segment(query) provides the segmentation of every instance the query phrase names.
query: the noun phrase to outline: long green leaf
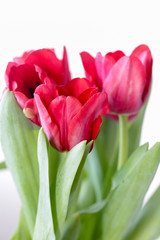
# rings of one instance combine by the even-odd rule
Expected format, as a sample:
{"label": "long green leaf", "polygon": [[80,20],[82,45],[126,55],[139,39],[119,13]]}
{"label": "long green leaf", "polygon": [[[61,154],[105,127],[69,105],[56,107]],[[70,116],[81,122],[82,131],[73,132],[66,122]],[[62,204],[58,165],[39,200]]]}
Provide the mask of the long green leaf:
{"label": "long green leaf", "polygon": [[128,130],[128,142],[129,140],[128,149],[128,155],[129,157],[131,153],[132,155],[132,153],[139,145],[141,135],[141,131],[144,117],[146,108],[147,106],[148,101],[147,100],[145,104],[142,108],[138,114],[138,115],[130,124],[130,126]]}
{"label": "long green leaf", "polygon": [[86,141],[82,141],[70,150],[66,155],[66,157],[61,163],[58,170],[56,182],[56,205],[58,222],[61,230],[62,227],[66,218],[68,209],[71,191],[74,192],[77,186],[86,157],[87,154],[90,148],[91,147],[87,148],[86,145]]}
{"label": "long green leaf", "polygon": [[14,235],[11,239],[12,240],[32,240],[31,236],[30,236],[27,223],[24,215],[23,210],[21,210],[19,224],[17,229]]}
{"label": "long green leaf", "polygon": [[127,240],[143,240],[141,239],[149,240],[153,240],[158,239],[156,238],[160,236],[160,187],[159,187],[148,202],[143,209],[140,214],[140,215],[135,223],[127,235],[124,239]]}
{"label": "long green leaf", "polygon": [[70,239],[78,240],[79,238],[80,229],[81,227],[80,218],[78,214],[77,214],[73,216],[68,220],[67,219],[66,225],[65,223],[64,228],[61,235],[60,240],[72,240]]}
{"label": "long green leaf", "polygon": [[37,208],[39,181],[38,172],[37,149],[37,133],[35,125],[30,122],[24,115],[22,111],[18,105],[12,92],[6,91],[2,99],[0,106],[0,138],[3,151],[6,161],[7,166],[11,172],[18,190],[20,196],[25,217],[29,227],[30,232],[32,235],[33,231],[35,222]]}
{"label": "long green leaf", "polygon": [[101,201],[103,196],[102,188],[103,180],[103,174],[99,159],[98,158],[97,153],[95,148],[94,147],[92,151],[88,156],[86,162],[86,168],[88,176],[90,179],[93,185],[97,201]]}
{"label": "long green leaf", "polygon": [[121,168],[114,177],[113,180],[112,189],[113,189],[123,181],[134,169],[139,162],[143,157],[148,149],[148,143],[145,144],[136,149],[131,155],[127,161]]}
{"label": "long green leaf", "polygon": [[39,171],[40,183],[39,196],[38,207],[36,221],[34,233],[33,238],[33,240],[54,240],[55,238],[53,227],[53,222],[51,209],[50,194],[49,173],[49,161],[48,154],[47,143],[45,135],[43,131],[43,129],[41,129],[39,133],[38,142],[38,151]]}
{"label": "long green leaf", "polygon": [[146,192],[154,176],[159,163],[160,157],[160,143],[157,143],[147,152],[135,167],[133,171],[131,171],[130,175],[121,182],[113,191],[111,195],[108,203],[104,211],[103,226],[103,239],[106,240],[110,239],[115,240],[121,240],[131,224],[136,215],[139,211],[142,205],[143,200]]}

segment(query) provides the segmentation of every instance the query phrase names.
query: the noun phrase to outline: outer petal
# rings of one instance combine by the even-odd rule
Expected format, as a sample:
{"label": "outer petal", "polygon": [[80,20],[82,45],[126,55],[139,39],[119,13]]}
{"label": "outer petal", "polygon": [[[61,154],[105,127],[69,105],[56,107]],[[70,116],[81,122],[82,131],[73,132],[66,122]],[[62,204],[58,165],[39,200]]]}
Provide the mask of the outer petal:
{"label": "outer petal", "polygon": [[99,85],[97,86],[100,86],[100,91],[101,91],[103,87],[103,83],[105,80],[109,72],[115,63],[116,62],[114,58],[109,55],[107,55],[104,57],[102,56],[100,52],[98,53],[97,54],[95,60],[96,68],[98,77],[98,81]]}
{"label": "outer petal", "polygon": [[9,90],[13,91],[17,91],[21,92],[27,96],[28,98],[32,98],[35,90],[38,85],[42,83],[41,82],[36,71],[35,70],[34,66],[31,66],[27,64],[22,64],[24,65],[14,66],[10,69],[10,71],[8,77],[8,84]]}
{"label": "outer petal", "polygon": [[95,140],[97,137],[100,130],[100,127],[102,123],[102,119],[100,115],[93,123],[92,128],[92,134],[91,139]]}
{"label": "outer petal", "polygon": [[104,89],[108,95],[108,99],[111,112],[123,114],[133,114],[139,111],[139,110],[143,103],[142,98],[142,97],[146,82],[146,74],[143,66],[139,59],[135,57],[128,57],[124,56],[117,62],[111,70],[106,80],[104,85]]}
{"label": "outer petal", "polygon": [[16,67],[17,65],[17,64],[13,62],[9,62],[6,69],[5,75],[5,79],[7,88],[11,91],[13,90],[11,85],[10,84],[9,77],[12,67]]}
{"label": "outer petal", "polygon": [[25,108],[24,106],[23,111],[26,117],[36,124],[40,126],[41,124],[40,125],[39,113],[38,113],[34,98],[30,99],[28,99],[25,104]]}
{"label": "outer petal", "polygon": [[60,137],[61,145],[63,146],[63,150],[69,150],[68,135],[68,128],[70,124],[71,119],[79,112],[82,106],[81,104],[76,98],[72,97],[59,96],[52,101],[49,106],[48,111],[52,119],[54,119],[55,122],[58,127],[59,127],[60,131]]}
{"label": "outer petal", "polygon": [[68,137],[69,145],[69,150],[79,142],[83,140],[87,140],[89,141],[91,140],[92,130],[92,126],[94,121],[101,115],[108,113],[109,111],[107,96],[105,93],[97,93],[93,95],[89,100],[75,116],[71,121],[69,127]]}
{"label": "outer petal", "polygon": [[122,57],[126,55],[121,51],[119,49],[118,51],[112,52],[107,53],[106,56],[110,56],[114,58],[115,61],[117,61]]}
{"label": "outer petal", "polygon": [[76,78],[72,80],[65,86],[63,86],[57,87],[58,91],[60,95],[71,96],[75,96],[77,98],[85,91],[89,88],[93,87],[92,86],[91,84],[87,79],[83,78]]}
{"label": "outer petal", "polygon": [[59,96],[56,87],[53,86],[48,84],[42,84],[36,88],[35,93],[39,95],[41,99],[41,100],[45,105],[47,109],[49,105],[52,100],[58,96]]}
{"label": "outer petal", "polygon": [[52,78],[58,83],[56,84],[61,84],[63,81],[62,64],[62,63],[56,56],[54,51],[50,49],[42,49],[35,51],[30,54],[26,59],[26,63],[30,64],[31,65],[36,65],[38,66],[46,72],[48,77],[51,78]]}
{"label": "outer petal", "polygon": [[95,60],[89,53],[85,52],[81,52],[80,54],[83,65],[86,73],[87,79],[89,79],[89,80],[92,84],[97,86],[98,82],[97,84],[97,73],[95,64]]}
{"label": "outer petal", "polygon": [[78,98],[82,105],[84,105],[94,94],[98,92],[98,88],[94,87],[90,88],[86,90],[83,92],[82,93]]}
{"label": "outer petal", "polygon": [[63,54],[62,66],[63,80],[62,84],[64,84],[64,85],[68,83],[68,81],[69,83],[71,79],[71,75],[69,69],[68,58],[67,54],[66,47],[64,47]]}
{"label": "outer petal", "polygon": [[48,139],[53,147],[60,151],[63,151],[63,149],[60,142],[60,135],[58,126],[56,124],[49,114],[46,108],[42,102],[38,94],[35,94],[35,100],[37,108],[39,113],[41,124]]}
{"label": "outer petal", "polygon": [[16,57],[14,58],[14,62],[18,64],[19,65],[24,64],[26,59],[34,50],[32,50],[24,52],[22,56],[20,57]]}
{"label": "outer petal", "polygon": [[14,93],[15,97],[21,109],[23,109],[24,108],[26,103],[28,100],[28,98],[21,92],[17,92],[19,91],[15,92]]}
{"label": "outer petal", "polygon": [[140,61],[141,61],[144,66],[146,72],[146,76],[147,80],[145,88],[143,95],[143,101],[145,101],[148,95],[151,83],[152,71],[152,65],[153,61],[150,49],[149,50],[148,46],[144,45],[142,45],[138,46],[132,53],[131,56],[133,56],[138,57]]}

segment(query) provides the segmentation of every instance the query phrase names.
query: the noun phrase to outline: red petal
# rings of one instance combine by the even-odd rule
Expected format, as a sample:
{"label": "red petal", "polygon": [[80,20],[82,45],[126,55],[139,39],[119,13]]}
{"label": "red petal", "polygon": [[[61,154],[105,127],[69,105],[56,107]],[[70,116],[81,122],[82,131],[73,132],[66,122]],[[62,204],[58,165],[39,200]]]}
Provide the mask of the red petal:
{"label": "red petal", "polygon": [[63,77],[63,81],[62,84],[64,84],[64,85],[68,83],[71,79],[71,75],[69,69],[68,58],[66,48],[64,47],[63,55],[62,66]]}
{"label": "red petal", "polygon": [[9,62],[6,69],[5,76],[6,85],[9,90],[12,91],[14,90],[12,84],[12,83],[9,79],[9,77],[12,67],[16,67],[17,65],[17,64],[13,62]]}
{"label": "red petal", "polygon": [[24,52],[22,56],[21,57],[17,57],[13,59],[15,63],[19,64],[17,65],[24,64],[26,59],[33,51],[34,50],[31,50],[29,51]]}
{"label": "red petal", "polygon": [[104,57],[100,54],[102,53],[97,53],[95,60],[96,67],[97,71],[99,86],[101,86],[100,90],[102,90],[104,82],[109,72],[115,63],[116,62],[113,57],[109,56],[111,55],[107,55]]}
{"label": "red petal", "polygon": [[46,83],[47,84],[42,84],[36,88],[36,89],[35,93],[39,95],[41,99],[41,100],[45,105],[47,109],[49,105],[52,100],[58,96],[59,96],[56,87],[53,86]]}
{"label": "red petal", "polygon": [[35,90],[38,85],[41,84],[40,80],[36,71],[35,70],[34,66],[26,65],[28,64],[22,64],[24,65],[17,66],[13,66],[10,70],[8,77],[9,84],[9,88],[10,90],[22,92],[24,94],[29,98],[32,98]]}
{"label": "red petal", "polygon": [[93,123],[92,128],[92,135],[91,139],[95,140],[97,137],[100,130],[100,127],[102,123],[102,119],[100,115]]}
{"label": "red petal", "polygon": [[69,84],[68,83],[66,87],[68,91],[69,95],[74,96],[77,98],[86,90],[91,87],[92,87],[92,86],[88,80],[84,78],[77,78],[73,79]]}
{"label": "red petal", "polygon": [[80,103],[76,98],[72,97],[58,96],[60,97],[55,98],[50,104],[48,110],[50,115],[60,130],[60,140],[64,150],[69,150],[68,137],[68,129],[71,119],[79,112],[81,108],[81,104]]}
{"label": "red petal", "polygon": [[18,103],[22,110],[25,106],[26,102],[28,99],[22,92],[20,92],[16,91],[18,92],[14,92],[15,97]]}
{"label": "red petal", "polygon": [[98,88],[97,88],[91,87],[93,88],[90,88],[83,92],[79,97],[80,98],[78,98],[82,105],[84,105],[94,94],[98,92]]}
{"label": "red petal", "polygon": [[35,51],[30,54],[26,59],[26,63],[33,65],[37,65],[38,66],[46,72],[48,77],[51,78],[52,78],[58,83],[56,84],[61,84],[63,81],[62,65],[62,61],[57,58],[54,51],[50,49],[41,49],[36,51]]}
{"label": "red petal", "polygon": [[60,142],[60,137],[59,130],[57,126],[49,114],[46,108],[42,102],[38,94],[35,94],[35,100],[37,108],[39,113],[41,124],[48,139],[53,147],[60,151],[63,151],[63,149]]}
{"label": "red petal", "polygon": [[106,56],[108,56],[108,55],[114,58],[115,60],[116,61],[117,61],[124,56],[126,55],[121,51],[119,49],[118,51],[112,52],[107,53]]}
{"label": "red petal", "polygon": [[89,81],[93,84],[97,86],[97,73],[95,64],[95,60],[89,53],[85,52],[81,52],[80,54],[83,65],[86,73],[87,79],[89,79]]}
{"label": "red petal", "polygon": [[91,140],[92,132],[92,125],[95,120],[101,115],[105,114],[109,112],[107,97],[108,96],[104,93],[95,93],[92,98],[90,98],[88,102],[82,107],[78,114],[75,115],[75,116],[70,123],[69,128],[68,137],[69,145],[69,149],[70,149],[77,144],[83,140],[87,140],[89,141]]}
{"label": "red petal", "polygon": [[110,107],[111,112],[118,113],[135,113],[139,110],[142,105],[142,97],[146,82],[146,76],[144,68],[142,64],[138,58],[134,57],[127,57],[125,56],[120,59],[112,68],[106,80],[104,85],[104,89],[108,95],[108,99]]}
{"label": "red petal", "polygon": [[72,80],[65,86],[57,86],[57,90],[58,88],[59,95],[69,96],[73,96],[77,98],[85,91],[93,86],[91,84],[87,79],[83,78],[76,78]]}
{"label": "red petal", "polygon": [[138,57],[140,61],[141,61],[144,66],[146,73],[147,81],[145,89],[143,95],[143,101],[145,101],[148,95],[150,88],[151,83],[152,67],[152,63],[153,61],[150,49],[149,50],[148,46],[144,45],[142,45],[138,46],[132,53],[131,56],[133,56]]}

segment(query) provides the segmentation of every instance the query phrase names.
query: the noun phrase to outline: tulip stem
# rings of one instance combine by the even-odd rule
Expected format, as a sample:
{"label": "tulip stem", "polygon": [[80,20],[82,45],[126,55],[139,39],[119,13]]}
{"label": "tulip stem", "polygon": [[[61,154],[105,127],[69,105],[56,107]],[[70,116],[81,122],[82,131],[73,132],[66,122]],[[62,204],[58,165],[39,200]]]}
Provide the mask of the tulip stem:
{"label": "tulip stem", "polygon": [[120,169],[122,165],[126,162],[128,153],[128,116],[126,115],[119,115],[119,148],[118,165],[118,169]]}

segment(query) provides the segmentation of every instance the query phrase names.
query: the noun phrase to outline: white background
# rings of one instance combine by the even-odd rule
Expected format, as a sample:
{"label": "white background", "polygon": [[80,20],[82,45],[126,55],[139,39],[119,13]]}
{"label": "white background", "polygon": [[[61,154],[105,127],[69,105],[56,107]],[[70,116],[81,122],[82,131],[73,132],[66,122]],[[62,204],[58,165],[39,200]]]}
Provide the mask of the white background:
{"label": "white background", "polygon": [[[136,0],[132,1],[128,0],[102,0],[92,1],[82,0],[78,1],[74,0],[41,1],[27,0],[29,1],[17,0],[0,0],[0,94],[5,85],[4,80],[4,74],[7,63],[15,56],[19,56],[26,50],[44,48],[55,48],[59,57],[61,57],[63,45],[67,47],[72,75],[74,77],[84,76],[83,70],[79,55],[79,52],[86,50],[94,56],[99,50],[104,54],[110,51],[123,50],[128,56],[137,45],[144,43],[148,45],[151,49],[154,61],[153,72],[153,80],[152,91],[144,122],[141,143],[149,141],[151,147],[155,142],[160,140],[160,50],[160,11],[159,0]],[[8,240],[15,228],[17,224],[20,205],[20,201],[15,187],[9,172],[7,171],[0,171],[0,240]],[[157,174],[148,196],[153,192],[160,182],[160,170]],[[4,159],[2,152],[0,159]]]}

